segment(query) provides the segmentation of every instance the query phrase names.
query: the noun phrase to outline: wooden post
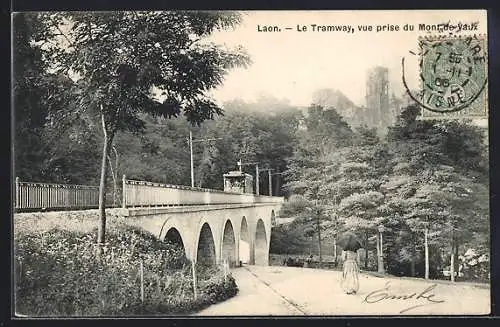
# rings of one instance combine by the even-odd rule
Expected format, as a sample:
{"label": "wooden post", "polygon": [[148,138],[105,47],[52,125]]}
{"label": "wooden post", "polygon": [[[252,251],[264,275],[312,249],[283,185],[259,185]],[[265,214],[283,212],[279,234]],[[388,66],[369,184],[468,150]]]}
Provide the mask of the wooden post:
{"label": "wooden post", "polygon": [[192,262],[192,268],[193,286],[193,291],[194,297],[196,300],[197,296],[197,283],[196,268],[194,260]]}
{"label": "wooden post", "polygon": [[143,263],[141,259],[140,266],[140,273],[141,293],[141,302],[144,303],[144,278]]}
{"label": "wooden post", "polygon": [[125,173],[122,177],[122,208],[126,208],[126,195],[125,191],[126,183],[126,177]]}

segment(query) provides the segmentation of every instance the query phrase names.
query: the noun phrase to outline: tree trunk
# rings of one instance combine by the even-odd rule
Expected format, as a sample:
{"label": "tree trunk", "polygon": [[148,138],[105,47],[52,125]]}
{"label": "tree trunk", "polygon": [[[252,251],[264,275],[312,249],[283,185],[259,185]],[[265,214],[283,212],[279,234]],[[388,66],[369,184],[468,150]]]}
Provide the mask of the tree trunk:
{"label": "tree trunk", "polygon": [[377,235],[377,259],[378,257],[377,264],[378,272],[380,273],[384,273],[383,253],[383,244],[382,233],[379,232]]}
{"label": "tree trunk", "polygon": [[455,280],[455,271],[457,271],[457,276],[458,274],[458,270],[455,266],[456,264],[455,259],[456,261],[456,256],[458,253],[458,247],[456,244],[455,238],[454,240],[452,237],[451,248],[450,267],[450,271],[451,281],[454,282]]}
{"label": "tree trunk", "polygon": [[317,223],[318,235],[318,243],[319,257],[320,267],[322,263],[322,249],[321,238],[321,234],[320,217],[318,213]]}
{"label": "tree trunk", "polygon": [[337,250],[336,237],[334,237],[333,240],[333,244],[334,260],[334,264],[336,267],[337,263]]}
{"label": "tree trunk", "polygon": [[365,270],[368,270],[368,233],[369,232],[365,231]]}
{"label": "tree trunk", "polygon": [[105,211],[106,203],[106,188],[107,166],[107,160],[109,152],[112,143],[113,135],[107,133],[104,117],[104,115],[101,115],[102,121],[102,126],[104,134],[103,154],[102,157],[101,174],[99,192],[99,214],[98,237],[98,243],[99,247],[105,243],[106,223],[106,215]]}
{"label": "tree trunk", "polygon": [[455,267],[454,269],[455,261],[455,255],[453,247],[453,244],[451,250],[450,267],[450,277],[452,282],[456,281],[455,280]]}
{"label": "tree trunk", "polygon": [[380,244],[379,233],[377,233],[376,242],[376,247],[377,263],[377,267],[379,270],[380,264]]}
{"label": "tree trunk", "polygon": [[117,204],[119,202],[118,199],[119,198],[118,191],[117,179],[118,177],[118,170],[119,158],[118,153],[115,146],[112,147],[112,148],[115,154],[115,191],[116,200]]}
{"label": "tree trunk", "polygon": [[383,241],[383,235],[384,234],[380,233],[380,247],[381,261],[380,259],[381,267],[381,273],[385,273],[384,262],[384,258]]}
{"label": "tree trunk", "polygon": [[411,277],[415,277],[416,273],[416,254],[417,256],[416,245],[414,239],[413,240],[413,251],[411,261]]}
{"label": "tree trunk", "polygon": [[425,258],[425,279],[429,279],[429,257],[428,238],[428,230],[427,227],[424,231],[424,240]]}
{"label": "tree trunk", "polygon": [[459,253],[458,255],[459,249],[459,245],[457,240],[456,239],[454,243],[455,245],[455,250],[454,254],[455,260],[455,270],[457,273],[457,279],[459,276],[459,257],[458,259]]}

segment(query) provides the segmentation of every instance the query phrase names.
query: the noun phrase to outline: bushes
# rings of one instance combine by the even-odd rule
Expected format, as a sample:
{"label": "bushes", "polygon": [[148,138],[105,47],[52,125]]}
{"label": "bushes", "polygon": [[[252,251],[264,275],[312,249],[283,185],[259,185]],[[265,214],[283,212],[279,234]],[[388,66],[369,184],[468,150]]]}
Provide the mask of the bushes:
{"label": "bushes", "polygon": [[235,296],[238,290],[234,278],[230,275],[225,279],[223,275],[219,274],[217,270],[211,267],[203,267],[200,269],[198,269],[200,275],[211,276],[211,277],[203,281],[200,285],[200,287],[202,294],[207,295],[209,300],[212,304],[220,302]]}
{"label": "bushes", "polygon": [[[107,242],[100,260],[96,258],[95,232],[89,233],[78,233],[55,229],[44,233],[16,235],[15,244],[16,268],[16,313],[32,316],[80,316],[166,314],[186,314],[236,295],[237,288],[233,278],[229,276],[225,282],[221,269],[214,267],[209,272],[198,270],[199,297],[194,301],[191,264],[184,255],[184,250],[174,245],[162,242],[146,232],[123,226],[112,228],[108,231]],[[144,303],[141,300],[140,263],[144,266]]]}

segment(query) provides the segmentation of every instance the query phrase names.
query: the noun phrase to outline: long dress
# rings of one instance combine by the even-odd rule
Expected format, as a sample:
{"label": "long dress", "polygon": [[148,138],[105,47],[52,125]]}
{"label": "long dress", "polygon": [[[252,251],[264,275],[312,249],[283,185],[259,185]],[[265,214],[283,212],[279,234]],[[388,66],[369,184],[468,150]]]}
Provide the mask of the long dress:
{"label": "long dress", "polygon": [[359,289],[359,277],[358,279],[359,269],[357,263],[357,253],[352,251],[345,251],[345,259],[343,265],[343,273],[341,283],[342,288],[346,294],[352,294],[356,293]]}

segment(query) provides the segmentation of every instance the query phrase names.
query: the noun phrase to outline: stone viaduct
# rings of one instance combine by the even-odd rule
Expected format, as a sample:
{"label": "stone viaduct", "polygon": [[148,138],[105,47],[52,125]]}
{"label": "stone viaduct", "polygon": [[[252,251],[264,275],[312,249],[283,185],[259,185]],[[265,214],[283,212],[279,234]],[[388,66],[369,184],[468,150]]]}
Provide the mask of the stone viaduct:
{"label": "stone viaduct", "polygon": [[277,202],[253,203],[186,206],[175,208],[136,208],[126,209],[125,213],[128,223],[146,230],[156,235],[162,240],[182,245],[188,258],[198,263],[211,265],[227,261],[231,267],[241,263],[260,265],[268,265],[268,258],[272,223],[275,213],[279,211],[281,203]]}
{"label": "stone viaduct", "polygon": [[[227,262],[231,267],[240,263],[267,265],[272,226],[284,200],[282,197],[256,195],[243,189],[226,191],[133,180],[127,180],[123,175],[122,186],[122,209],[117,209],[120,216],[125,216],[127,223],[148,231],[162,240],[182,245],[188,258],[194,262],[211,265]],[[60,187],[56,185],[36,183],[21,183],[16,180],[16,209],[32,210],[43,209],[65,209],[94,203],[98,190],[78,187]]]}
{"label": "stone viaduct", "polygon": [[150,232],[163,240],[183,245],[187,258],[197,263],[210,265],[226,262],[232,267],[241,263],[260,265],[268,265],[271,234],[271,228],[284,200],[282,197],[256,195],[252,193],[232,192],[130,180],[123,178],[123,215],[128,216],[127,222]]}

